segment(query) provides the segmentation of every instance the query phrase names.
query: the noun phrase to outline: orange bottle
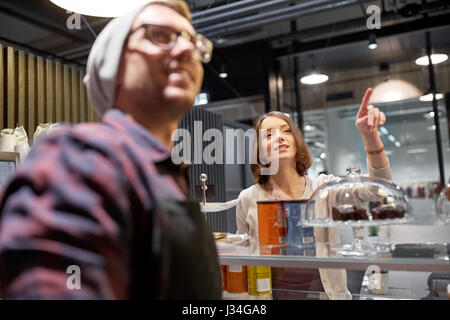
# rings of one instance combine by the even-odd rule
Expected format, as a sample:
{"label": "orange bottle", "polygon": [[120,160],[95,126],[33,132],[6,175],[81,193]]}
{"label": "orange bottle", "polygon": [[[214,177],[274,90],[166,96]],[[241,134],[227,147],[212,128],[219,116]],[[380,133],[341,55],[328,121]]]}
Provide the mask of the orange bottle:
{"label": "orange bottle", "polygon": [[247,292],[247,267],[239,265],[226,265],[226,288],[229,293],[240,293]]}
{"label": "orange bottle", "polygon": [[287,245],[287,223],[282,201],[257,201],[258,219],[258,228],[259,246],[283,246]]}

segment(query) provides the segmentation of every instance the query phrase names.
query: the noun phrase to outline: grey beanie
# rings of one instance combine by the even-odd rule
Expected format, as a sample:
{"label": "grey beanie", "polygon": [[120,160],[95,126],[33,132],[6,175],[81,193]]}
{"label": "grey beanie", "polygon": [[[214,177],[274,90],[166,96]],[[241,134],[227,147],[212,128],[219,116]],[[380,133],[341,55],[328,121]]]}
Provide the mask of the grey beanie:
{"label": "grey beanie", "polygon": [[122,53],[125,41],[132,26],[139,13],[148,5],[149,0],[146,4],[142,5],[123,16],[113,19],[101,32],[94,43],[90,52],[87,64],[86,74],[83,81],[86,86],[89,99],[98,115],[102,116],[106,111],[114,106],[116,91],[116,80]]}

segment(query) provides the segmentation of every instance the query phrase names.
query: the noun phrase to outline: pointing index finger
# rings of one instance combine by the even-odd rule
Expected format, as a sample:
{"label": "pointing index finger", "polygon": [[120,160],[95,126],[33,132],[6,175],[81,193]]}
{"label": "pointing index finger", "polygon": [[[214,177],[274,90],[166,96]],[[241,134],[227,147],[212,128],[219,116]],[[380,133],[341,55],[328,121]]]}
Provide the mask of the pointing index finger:
{"label": "pointing index finger", "polygon": [[372,88],[368,88],[362,100],[362,102],[358,113],[358,117],[361,116],[363,116],[367,114],[368,105],[372,94],[373,90]]}

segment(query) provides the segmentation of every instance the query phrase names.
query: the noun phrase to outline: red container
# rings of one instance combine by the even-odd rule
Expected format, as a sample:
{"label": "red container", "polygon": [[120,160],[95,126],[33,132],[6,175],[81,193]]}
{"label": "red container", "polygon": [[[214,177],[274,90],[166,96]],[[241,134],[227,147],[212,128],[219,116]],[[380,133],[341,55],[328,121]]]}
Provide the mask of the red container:
{"label": "red container", "polygon": [[287,224],[286,215],[284,211],[284,205],[283,201],[257,201],[258,215],[258,226],[259,246],[283,246],[287,245],[287,241],[286,237],[287,233]]}
{"label": "red container", "polygon": [[247,267],[239,265],[226,265],[226,288],[229,293],[242,293],[247,292],[248,288],[247,277]]}

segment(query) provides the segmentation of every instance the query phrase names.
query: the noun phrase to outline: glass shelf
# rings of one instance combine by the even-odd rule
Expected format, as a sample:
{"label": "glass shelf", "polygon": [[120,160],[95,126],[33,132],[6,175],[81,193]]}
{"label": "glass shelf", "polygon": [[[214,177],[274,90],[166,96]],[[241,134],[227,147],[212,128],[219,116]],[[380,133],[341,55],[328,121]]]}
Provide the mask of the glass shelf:
{"label": "glass shelf", "polygon": [[219,252],[219,256],[220,264],[224,265],[231,264],[295,268],[341,268],[355,270],[365,270],[369,267],[376,266],[383,270],[414,271],[441,272],[450,272],[450,260],[449,256],[450,244],[437,244],[433,243],[425,244],[410,244],[406,247],[402,244],[389,244],[391,251],[375,257],[347,257],[337,256],[333,253],[333,249],[337,244],[317,243],[313,246],[306,246],[301,248],[287,247],[257,248],[252,250],[242,247],[238,247],[235,251]]}

